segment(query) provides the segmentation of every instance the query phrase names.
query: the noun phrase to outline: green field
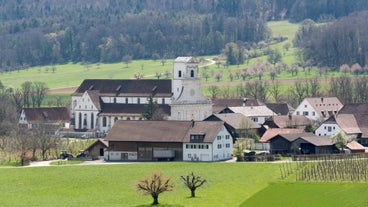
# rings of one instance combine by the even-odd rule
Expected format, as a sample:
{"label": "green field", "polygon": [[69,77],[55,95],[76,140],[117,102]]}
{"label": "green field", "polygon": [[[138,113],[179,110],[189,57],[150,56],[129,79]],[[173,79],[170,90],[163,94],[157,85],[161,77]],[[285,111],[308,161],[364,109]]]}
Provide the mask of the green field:
{"label": "green field", "polygon": [[[159,202],[164,206],[180,206],[191,207],[204,206],[219,207],[238,206],[257,192],[268,186],[269,182],[276,182],[279,178],[279,168],[277,164],[237,163],[191,163],[179,162],[177,163],[137,163],[112,165],[64,166],[9,168],[0,168],[0,196],[1,206],[73,206],[142,206],[149,206],[152,201],[152,197],[139,195],[133,187],[135,182],[154,171],[162,171],[166,177],[171,177],[174,182],[174,190],[160,195]],[[186,175],[193,171],[209,181],[196,191],[197,198],[190,198],[190,192],[179,180],[180,175]]]}
{"label": "green field", "polygon": [[317,207],[362,207],[368,205],[368,183],[293,183],[279,182],[277,183],[272,183],[266,188],[260,191],[240,205],[242,207],[264,206],[281,207],[306,207],[310,206]]}
{"label": "green field", "polygon": [[[14,168],[8,167],[0,168],[0,196],[1,206],[9,207],[28,206],[72,206],[110,206],[144,207],[150,205],[153,199],[149,196],[142,196],[135,191],[134,184],[146,175],[156,171],[161,171],[166,177],[170,177],[174,183],[174,191],[162,193],[159,197],[160,206],[193,207],[226,207],[230,206],[259,207],[271,206],[276,207],[307,207],[311,206],[324,207],[366,206],[368,202],[368,183],[313,183],[285,181],[280,181],[280,164],[272,163],[192,163],[180,162],[168,163],[162,162],[160,163],[134,163],[111,165],[80,165],[40,167],[22,167]],[[209,181],[196,191],[197,198],[190,198],[190,192],[180,181],[179,176],[194,172]]]}

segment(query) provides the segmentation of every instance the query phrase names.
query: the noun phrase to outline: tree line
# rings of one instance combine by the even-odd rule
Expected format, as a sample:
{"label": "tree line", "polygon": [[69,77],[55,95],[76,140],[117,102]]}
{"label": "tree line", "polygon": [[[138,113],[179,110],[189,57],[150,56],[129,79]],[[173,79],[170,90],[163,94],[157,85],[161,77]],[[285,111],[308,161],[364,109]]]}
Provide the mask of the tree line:
{"label": "tree line", "polygon": [[68,62],[120,62],[125,55],[135,59],[149,58],[154,59],[175,57],[181,55],[204,55],[219,54],[227,43],[233,42],[239,45],[247,43],[256,43],[266,40],[271,35],[265,23],[269,20],[289,19],[293,21],[300,21],[307,18],[317,21],[334,19],[368,7],[368,2],[364,0],[349,1],[331,0],[290,0],[263,0],[183,0],[179,2],[170,0],[143,0],[139,1],[97,0],[86,1],[80,0],[24,0],[10,1],[0,0],[0,6],[0,49],[0,70],[4,71],[24,68],[30,66],[56,64]]}
{"label": "tree line", "polygon": [[[304,20],[296,35],[294,42],[294,46],[301,48],[304,59],[313,61],[314,65],[334,67],[337,71],[341,65],[346,64],[352,66],[357,63],[362,67],[367,66],[368,56],[368,38],[367,34],[368,30],[366,26],[366,20],[368,17],[368,11],[362,11],[364,12],[355,13],[340,19],[332,23],[320,25],[311,20]],[[356,72],[359,73],[358,69]]]}
{"label": "tree line", "polygon": [[349,76],[342,74],[341,76],[328,78],[318,78],[318,77],[303,79],[298,79],[298,81],[291,83],[288,89],[283,89],[280,80],[257,80],[247,81],[234,87],[226,86],[221,87],[214,85],[208,87],[208,93],[213,98],[241,98],[245,97],[257,99],[264,103],[269,103],[273,102],[278,103],[287,103],[294,107],[296,107],[302,102],[304,98],[311,97],[331,96],[336,97],[344,104],[359,103],[364,103],[368,102],[368,77],[364,76],[357,77]]}

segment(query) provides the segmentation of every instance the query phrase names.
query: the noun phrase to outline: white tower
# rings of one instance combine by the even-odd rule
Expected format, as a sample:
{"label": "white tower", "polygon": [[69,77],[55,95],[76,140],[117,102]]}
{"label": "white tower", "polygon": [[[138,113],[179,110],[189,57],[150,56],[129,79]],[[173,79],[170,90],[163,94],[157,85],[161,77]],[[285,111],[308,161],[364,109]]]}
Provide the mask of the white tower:
{"label": "white tower", "polygon": [[198,74],[198,63],[194,57],[177,57],[174,62],[173,73],[172,88],[173,96],[173,100],[171,104],[171,120],[202,120],[212,114],[212,104],[210,100],[204,96],[201,90],[201,80]]}

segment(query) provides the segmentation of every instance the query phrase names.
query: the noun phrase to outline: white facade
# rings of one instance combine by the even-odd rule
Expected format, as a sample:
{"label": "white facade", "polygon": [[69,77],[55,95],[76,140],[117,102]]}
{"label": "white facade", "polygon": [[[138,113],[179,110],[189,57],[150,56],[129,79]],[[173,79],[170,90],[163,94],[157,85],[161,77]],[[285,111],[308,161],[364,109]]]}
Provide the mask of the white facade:
{"label": "white facade", "polygon": [[73,117],[75,121],[74,125],[75,124],[74,128],[79,129],[95,129],[99,127],[98,118],[99,108],[95,105],[88,93],[87,91],[81,96],[72,96],[72,119]]}
{"label": "white facade", "polygon": [[230,134],[226,128],[223,125],[213,143],[197,143],[195,142],[183,143],[183,161],[217,161],[231,159],[232,157],[233,143],[232,138]]}
{"label": "white facade", "polygon": [[337,113],[343,106],[343,104],[335,97],[321,97],[319,98],[305,98],[294,111],[293,115],[303,115],[311,120],[316,121],[322,121],[327,119],[331,115],[337,114]]}
{"label": "white facade", "polygon": [[342,129],[337,125],[339,124],[333,123],[324,123],[318,127],[315,132],[315,135],[320,136],[330,136],[334,135],[339,131]]}
{"label": "white facade", "polygon": [[203,120],[212,114],[212,103],[208,98],[204,96],[201,90],[201,81],[198,75],[198,63],[191,57],[178,57],[174,62],[173,77],[172,84],[173,100],[171,104],[171,120]]}
{"label": "white facade", "polygon": [[304,99],[295,110],[293,115],[302,115],[312,120],[317,121],[321,119],[321,118],[312,105],[305,99]]}

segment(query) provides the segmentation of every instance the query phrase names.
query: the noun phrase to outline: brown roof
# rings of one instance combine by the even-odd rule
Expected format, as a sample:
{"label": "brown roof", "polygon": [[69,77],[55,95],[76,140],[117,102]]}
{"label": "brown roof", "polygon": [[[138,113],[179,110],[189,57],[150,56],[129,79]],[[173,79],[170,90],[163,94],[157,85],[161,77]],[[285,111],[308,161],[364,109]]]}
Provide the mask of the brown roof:
{"label": "brown roof", "polygon": [[355,141],[352,141],[346,144],[346,146],[347,148],[354,151],[355,150],[365,150],[365,147],[360,144],[359,143]]}
{"label": "brown roof", "polygon": [[288,115],[289,113],[289,108],[288,104],[284,103],[266,103],[265,105],[270,109],[276,114],[281,115]]}
{"label": "brown roof", "polygon": [[212,99],[213,107],[213,112],[216,113],[217,113],[224,109],[228,107],[243,106],[258,106],[262,104],[258,101],[259,100],[247,98],[241,99],[221,99],[215,98],[217,99]]}
{"label": "brown roof", "polygon": [[265,133],[263,135],[260,140],[260,142],[267,142],[272,138],[278,135],[279,134],[299,134],[304,132],[304,130],[303,129],[293,128],[269,128],[271,129],[267,129]]}
{"label": "brown roof", "polygon": [[368,138],[368,114],[355,114],[354,116],[361,132],[362,134],[362,138]]}
{"label": "brown roof", "polygon": [[312,134],[309,136],[302,136],[298,139],[302,139],[314,145],[315,146],[329,146],[334,145],[334,143],[330,136],[319,136]]}
{"label": "brown roof", "polygon": [[350,134],[356,134],[361,133],[361,131],[357,122],[354,115],[352,114],[339,114],[334,117],[338,125],[345,133]]}
{"label": "brown roof", "polygon": [[[288,134],[280,134],[278,135],[291,142],[292,142],[299,138],[304,137],[313,137],[311,136],[319,137],[317,136],[312,133],[292,133]],[[271,138],[272,139],[275,137]]]}
{"label": "brown roof", "polygon": [[70,121],[70,117],[69,112],[67,107],[49,107],[45,108],[25,108],[23,109],[26,116],[27,121],[30,123],[43,123],[41,122],[51,123],[51,122],[55,123],[59,121],[63,121],[67,122]]}
{"label": "brown roof", "polygon": [[341,114],[368,114],[368,103],[358,103],[354,104],[348,104],[344,105],[344,107],[338,112]]}
{"label": "brown roof", "polygon": [[190,135],[195,134],[204,134],[204,140],[201,142],[207,143],[211,143],[213,142],[224,125],[224,122],[220,121],[201,121],[197,122],[193,122],[194,124],[190,126],[188,131],[185,136],[183,140],[183,142],[190,142]]}
{"label": "brown roof", "polygon": [[129,80],[124,80],[98,79],[85,79],[82,83],[78,88],[72,95],[80,95],[88,90],[98,91],[98,93],[107,96],[149,96],[153,93],[158,96],[166,96],[170,97],[172,95],[171,86],[171,80]]}
{"label": "brown roof", "polygon": [[100,138],[98,139],[87,148],[86,151],[89,151],[90,150],[99,143],[101,143],[106,149],[109,145],[108,141],[107,141],[103,139]]}
{"label": "brown roof", "polygon": [[244,115],[239,113],[225,113],[223,114],[213,114],[213,116],[215,116],[220,120],[224,121],[225,122],[229,125],[235,129],[245,129],[243,128],[255,129],[260,128],[260,125],[259,125]]}
{"label": "brown roof", "polygon": [[316,113],[318,113],[320,117],[323,117],[322,112],[322,111],[331,112],[338,112],[343,106],[343,105],[337,97],[312,97],[309,98],[305,98],[305,100],[309,102],[314,109],[315,109]]}
{"label": "brown roof", "polygon": [[311,120],[306,117],[302,115],[283,115],[279,116],[272,116],[271,121],[273,120],[273,122],[277,127],[282,128],[291,128],[301,126],[307,126],[312,124]]}
{"label": "brown roof", "polygon": [[190,134],[205,134],[204,142],[211,142],[215,139],[218,132],[224,124],[223,122],[207,121],[194,121],[196,122],[188,121],[121,121],[117,121],[109,132],[105,140],[110,141],[125,141],[148,142],[182,142],[189,141],[190,137]]}
{"label": "brown roof", "polygon": [[[124,115],[141,115],[145,112],[147,104],[128,104],[108,103],[102,103],[102,107],[101,111],[98,115],[115,115],[119,114]],[[160,104],[158,105],[162,112],[167,115],[170,115],[171,111],[170,110],[170,106],[166,104]]]}

